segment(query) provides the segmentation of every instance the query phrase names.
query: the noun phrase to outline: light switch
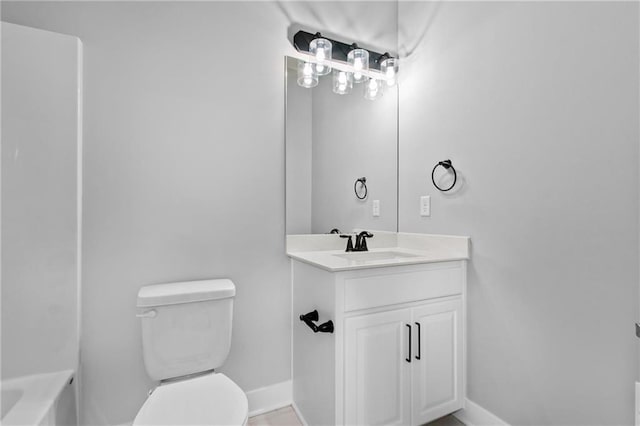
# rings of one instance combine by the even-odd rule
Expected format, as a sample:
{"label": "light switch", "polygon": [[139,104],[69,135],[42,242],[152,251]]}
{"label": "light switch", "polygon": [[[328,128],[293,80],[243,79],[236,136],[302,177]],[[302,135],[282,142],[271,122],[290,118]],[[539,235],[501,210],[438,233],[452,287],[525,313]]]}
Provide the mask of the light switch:
{"label": "light switch", "polygon": [[380,215],[380,200],[373,200],[372,205],[372,213],[374,217],[379,217]]}
{"label": "light switch", "polygon": [[420,215],[422,216],[426,216],[426,217],[430,216],[430,196],[421,196],[420,199]]}

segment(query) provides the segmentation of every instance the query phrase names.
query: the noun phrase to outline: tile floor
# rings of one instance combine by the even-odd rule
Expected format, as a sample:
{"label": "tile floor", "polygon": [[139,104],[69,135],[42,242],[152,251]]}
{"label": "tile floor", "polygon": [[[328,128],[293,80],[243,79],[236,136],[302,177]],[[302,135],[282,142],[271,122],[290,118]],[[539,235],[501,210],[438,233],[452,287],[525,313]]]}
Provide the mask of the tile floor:
{"label": "tile floor", "polygon": [[446,416],[431,422],[426,425],[430,426],[464,426],[466,425],[452,415],[447,415],[449,416]]}
{"label": "tile floor", "polygon": [[[283,408],[250,418],[248,422],[248,426],[302,426],[302,424],[291,406]],[[446,416],[427,424],[430,426],[463,426],[465,425],[453,416]]]}
{"label": "tile floor", "polygon": [[291,406],[288,406],[283,408],[269,412],[264,414],[249,418],[248,422],[248,426],[302,426],[302,424]]}

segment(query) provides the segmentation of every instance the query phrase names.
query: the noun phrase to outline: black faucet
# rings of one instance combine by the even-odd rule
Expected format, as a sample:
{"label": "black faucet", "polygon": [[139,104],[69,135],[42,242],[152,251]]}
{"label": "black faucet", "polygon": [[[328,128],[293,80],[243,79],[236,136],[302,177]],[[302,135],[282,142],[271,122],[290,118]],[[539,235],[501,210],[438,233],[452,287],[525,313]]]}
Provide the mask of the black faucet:
{"label": "black faucet", "polygon": [[356,242],[353,251],[368,251],[367,243],[366,242],[366,238],[371,238],[375,235],[367,231],[361,231],[356,237]]}
{"label": "black faucet", "polygon": [[348,238],[346,252],[355,252],[368,251],[367,243],[366,242],[366,238],[371,238],[375,235],[367,231],[363,231],[358,234],[354,236],[356,236],[355,248],[352,239],[352,235],[346,234],[341,234],[340,237],[343,238]]}
{"label": "black faucet", "polygon": [[346,250],[344,251],[349,252],[355,251],[353,245],[352,239],[352,235],[345,235],[343,234],[339,236],[342,238],[348,238],[346,249]]}

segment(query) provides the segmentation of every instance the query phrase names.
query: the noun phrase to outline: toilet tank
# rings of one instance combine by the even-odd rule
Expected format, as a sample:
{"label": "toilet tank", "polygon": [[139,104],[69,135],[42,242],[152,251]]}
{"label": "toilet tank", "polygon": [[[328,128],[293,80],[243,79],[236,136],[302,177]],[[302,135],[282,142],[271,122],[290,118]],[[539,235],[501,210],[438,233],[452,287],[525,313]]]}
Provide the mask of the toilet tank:
{"label": "toilet tank", "polygon": [[233,302],[236,287],[230,279],[214,279],[143,286],[139,291],[137,301],[137,316],[141,318],[142,332],[142,342],[144,362],[148,375],[155,380],[163,380],[206,371],[217,368],[223,364],[229,353],[231,341]]}

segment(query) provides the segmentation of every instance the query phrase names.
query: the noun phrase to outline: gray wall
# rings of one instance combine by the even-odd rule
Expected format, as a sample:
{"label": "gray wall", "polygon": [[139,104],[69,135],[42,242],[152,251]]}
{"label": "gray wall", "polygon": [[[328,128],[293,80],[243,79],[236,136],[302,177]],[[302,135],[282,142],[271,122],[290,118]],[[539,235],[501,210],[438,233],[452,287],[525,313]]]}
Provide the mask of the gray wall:
{"label": "gray wall", "polygon": [[[638,313],[638,68],[638,3],[582,2],[477,2],[399,3],[399,44],[408,57],[402,64],[400,110],[400,231],[471,235],[473,248],[469,270],[468,397],[513,425],[542,425],[633,424],[633,388],[638,360],[633,325]],[[429,181],[432,166],[450,157],[464,180],[456,192],[438,194]],[[419,195],[432,195],[432,217],[419,217]]]}
{"label": "gray wall", "polygon": [[139,324],[133,314],[138,287],[152,283],[211,277],[230,277],[237,285],[232,350],[222,370],[247,391],[290,379],[290,277],[284,242],[284,93],[283,58],[292,48],[287,38],[288,27],[295,22],[389,49],[396,48],[396,3],[182,2],[3,2],[2,20],[79,36],[85,47],[84,197],[83,322],[82,344],[83,390],[82,424],[117,424],[133,418],[153,384],[146,376],[142,360]]}
{"label": "gray wall", "polygon": [[[133,317],[136,292],[141,285],[178,279],[229,276],[237,283],[233,349],[223,370],[246,390],[290,379],[289,273],[284,251],[283,55],[289,52],[286,30],[294,21],[393,50],[397,29],[400,43],[410,55],[402,66],[400,110],[401,156],[400,230],[471,235],[474,256],[469,269],[469,398],[514,424],[631,424],[637,356],[632,330],[638,303],[638,5],[634,3],[400,3],[399,27],[395,28],[395,4],[332,3],[2,3],[4,20],[80,36],[85,45],[85,231],[82,356],[85,376],[83,424],[113,424],[132,419],[151,386],[143,370],[137,321]],[[433,163],[451,157],[465,183],[451,195],[437,194],[428,180]],[[419,217],[418,196],[432,194],[432,217]],[[242,67],[248,51],[257,67]]]}
{"label": "gray wall", "polygon": [[312,101],[313,91],[297,85],[296,59],[289,57],[287,61],[286,116],[286,234],[312,234]]}
{"label": "gray wall", "polygon": [[[313,112],[312,183],[312,233],[327,233],[333,228],[338,228],[343,232],[350,232],[356,228],[392,231],[397,231],[397,117],[398,99],[396,87],[389,88],[381,98],[373,101],[363,98],[363,84],[355,84],[351,93],[343,96],[332,93],[332,78],[323,78],[313,90],[312,108]],[[368,194],[364,200],[357,199],[354,192],[354,182],[361,177],[367,177]],[[380,216],[374,217],[372,213],[372,200],[380,200]]]}
{"label": "gray wall", "polygon": [[79,102],[81,79],[78,69],[80,46],[77,38],[10,24],[2,23],[2,189],[1,193],[2,251],[2,322],[2,378],[77,368],[79,351],[78,334],[78,259],[78,199]]}

